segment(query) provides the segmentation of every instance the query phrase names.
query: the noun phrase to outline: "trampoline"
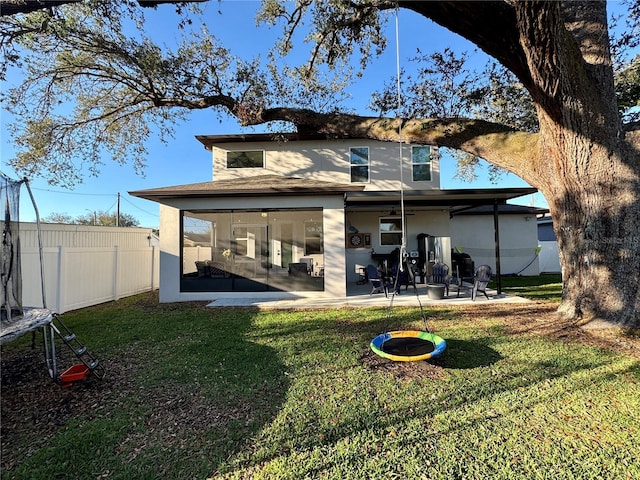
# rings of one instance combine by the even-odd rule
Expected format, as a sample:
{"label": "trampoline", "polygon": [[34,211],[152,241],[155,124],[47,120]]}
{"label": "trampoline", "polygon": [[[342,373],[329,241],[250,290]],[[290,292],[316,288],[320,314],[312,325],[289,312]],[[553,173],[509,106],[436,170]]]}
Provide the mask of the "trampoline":
{"label": "trampoline", "polygon": [[50,324],[52,320],[52,312],[44,308],[23,308],[23,314],[12,319],[12,321],[4,321],[0,322],[0,345],[4,345],[25,334]]}
{"label": "trampoline", "polygon": [[370,347],[379,356],[395,361],[407,361],[405,362],[428,360],[428,359],[437,357],[446,349],[446,343],[444,339],[430,332],[425,331],[403,330],[401,331],[393,331],[380,334],[371,341]]}
{"label": "trampoline", "polygon": [[[91,373],[102,379],[105,371],[96,358],[78,340],[76,336],[62,321],[59,316],[47,308],[43,251],[38,209],[27,179],[16,181],[0,172],[0,208],[4,206],[4,214],[0,219],[0,228],[2,232],[2,242],[0,246],[0,346],[8,343],[29,332],[33,332],[32,346],[35,346],[35,331],[41,330],[43,335],[45,358],[50,377],[65,388],[77,381],[86,379]],[[20,187],[24,182],[34,207],[38,245],[42,302],[42,307],[24,307],[22,303],[22,277],[19,226]],[[60,338],[73,352],[82,363],[73,366],[62,373],[58,373],[55,338]]]}

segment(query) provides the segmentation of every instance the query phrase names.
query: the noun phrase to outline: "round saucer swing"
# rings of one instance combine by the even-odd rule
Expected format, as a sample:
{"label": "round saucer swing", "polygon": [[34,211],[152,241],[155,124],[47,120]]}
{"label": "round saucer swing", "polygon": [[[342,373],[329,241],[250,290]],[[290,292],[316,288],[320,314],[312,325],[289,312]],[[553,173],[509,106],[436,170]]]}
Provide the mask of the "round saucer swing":
{"label": "round saucer swing", "polygon": [[[429,330],[426,317],[417,289],[411,268],[405,260],[403,264],[409,274],[419,306],[425,330],[401,330],[387,331],[376,336],[370,343],[371,350],[379,356],[394,361],[408,362],[425,361],[440,356],[446,348],[446,341],[442,338]],[[397,288],[394,288],[387,313],[387,319],[389,318]],[[404,247],[400,250],[402,255]]]}
{"label": "round saucer swing", "polygon": [[408,362],[428,360],[439,356],[446,349],[446,341],[435,334],[427,331],[401,330],[403,331],[392,331],[383,333],[375,337],[371,342],[370,347],[377,355],[390,360]]}
{"label": "round saucer swing", "polygon": [[[446,348],[446,340],[429,331],[424,310],[416,286],[413,271],[407,261],[406,248],[406,233],[404,203],[403,157],[401,123],[398,129],[400,139],[399,144],[400,170],[400,197],[402,229],[402,242],[399,259],[398,269],[406,268],[410,278],[419,305],[425,330],[404,330],[388,331],[380,334],[373,339],[370,344],[372,351],[381,357],[394,361],[411,362],[428,360],[440,356]],[[400,111],[401,99],[399,53],[398,16],[396,10],[396,58],[397,78],[398,112]],[[389,318],[393,304],[393,300],[398,290],[395,284],[391,298],[387,318]],[[397,283],[399,274],[395,276]]]}

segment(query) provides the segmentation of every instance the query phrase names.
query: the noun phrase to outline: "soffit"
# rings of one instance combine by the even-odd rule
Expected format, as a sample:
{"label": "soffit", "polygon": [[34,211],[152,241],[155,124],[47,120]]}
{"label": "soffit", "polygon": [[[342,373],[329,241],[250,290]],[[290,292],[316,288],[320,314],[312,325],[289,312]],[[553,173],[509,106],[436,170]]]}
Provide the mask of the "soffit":
{"label": "soffit", "polygon": [[538,191],[534,188],[506,188],[502,189],[464,189],[409,191],[405,192],[396,191],[378,192],[346,192],[346,206],[353,210],[358,209],[400,207],[401,200],[405,207],[413,208],[426,207],[449,207],[453,213],[462,211],[466,209],[483,205],[504,204],[509,200],[526,195],[530,195]]}
{"label": "soffit", "polygon": [[284,142],[310,140],[327,140],[327,136],[316,133],[299,133],[291,132],[289,133],[280,133],[276,134],[272,133],[236,134],[214,135],[196,135],[196,139],[202,143],[207,150],[211,150],[213,146],[217,145],[230,143],[259,142]]}

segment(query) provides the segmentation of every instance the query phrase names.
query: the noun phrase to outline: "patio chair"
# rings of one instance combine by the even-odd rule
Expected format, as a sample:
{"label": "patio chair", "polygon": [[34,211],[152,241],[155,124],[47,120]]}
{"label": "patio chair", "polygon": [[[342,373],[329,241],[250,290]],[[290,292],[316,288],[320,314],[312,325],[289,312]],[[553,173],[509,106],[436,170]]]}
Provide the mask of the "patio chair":
{"label": "patio chair", "polygon": [[219,278],[227,276],[228,273],[223,262],[216,262],[212,261],[210,264],[210,276],[214,278]]}
{"label": "patio chair", "polygon": [[372,290],[370,294],[371,295],[375,293],[383,293],[388,297],[388,285],[384,278],[376,266],[369,264],[366,268],[367,277],[372,286]]}
{"label": "patio chair", "polygon": [[449,268],[447,264],[441,263],[435,263],[431,268],[431,274],[429,275],[429,279],[427,283],[438,284],[445,284],[445,295],[448,296],[451,281],[451,277],[449,274]]}
{"label": "patio chair", "polygon": [[410,269],[408,262],[404,264],[402,269],[400,269],[398,264],[394,263],[391,268],[389,272],[390,272],[389,286],[395,285],[396,290],[396,294],[400,294],[400,287],[405,285],[405,290],[408,290],[408,287],[414,285],[414,280],[413,273]]}
{"label": "patio chair", "polygon": [[474,284],[472,288],[471,295],[472,300],[475,300],[478,292],[482,292],[488,300],[489,298],[486,292],[486,288],[488,284],[491,279],[492,273],[492,268],[488,265],[480,265],[475,273]]}
{"label": "patio chair", "polygon": [[475,276],[469,276],[471,277],[464,276],[460,269],[460,265],[456,265],[455,270],[455,276],[451,280],[451,285],[455,285],[457,292],[457,297],[459,297],[462,290],[467,290],[472,291],[475,280]]}
{"label": "patio chair", "polygon": [[197,276],[200,277],[204,277],[209,276],[210,267],[209,266],[209,262],[207,261],[195,261],[195,264],[197,272]]}

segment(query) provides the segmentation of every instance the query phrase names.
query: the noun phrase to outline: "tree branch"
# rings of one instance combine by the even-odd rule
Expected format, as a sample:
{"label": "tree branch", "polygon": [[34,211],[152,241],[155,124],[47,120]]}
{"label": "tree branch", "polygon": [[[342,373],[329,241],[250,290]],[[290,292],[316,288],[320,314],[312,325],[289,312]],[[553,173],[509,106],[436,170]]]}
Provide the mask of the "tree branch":
{"label": "tree branch", "polygon": [[[244,124],[251,125],[274,121],[288,121],[297,126],[300,133],[319,133],[330,137],[347,138],[366,138],[383,141],[434,145],[461,150],[485,159],[510,171],[525,163],[531,163],[537,153],[538,135],[515,130],[504,125],[480,120],[458,118],[438,119],[418,119],[404,120],[335,113],[323,114],[304,109],[284,108],[264,109],[259,117],[255,117]],[[403,127],[399,133],[400,121]]]}
{"label": "tree branch", "polygon": [[496,59],[515,74],[527,87],[532,85],[525,54],[520,45],[515,10],[507,1],[460,1],[449,2],[423,1],[398,1],[399,6],[413,11],[432,20],[447,29],[474,43],[485,52]]}
{"label": "tree branch", "polygon": [[[81,2],[83,0],[0,0],[0,16],[7,16],[22,13],[28,13],[52,7]],[[138,0],[139,5],[143,7],[155,7],[161,4],[181,4],[206,2],[209,0],[188,0],[184,1],[164,0]]]}
{"label": "tree branch", "polygon": [[43,9],[81,1],[82,0],[45,0],[47,1],[39,0],[2,0],[0,3],[0,16],[5,16],[14,15],[20,13],[28,13]]}

